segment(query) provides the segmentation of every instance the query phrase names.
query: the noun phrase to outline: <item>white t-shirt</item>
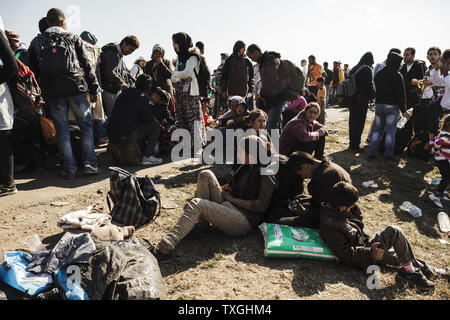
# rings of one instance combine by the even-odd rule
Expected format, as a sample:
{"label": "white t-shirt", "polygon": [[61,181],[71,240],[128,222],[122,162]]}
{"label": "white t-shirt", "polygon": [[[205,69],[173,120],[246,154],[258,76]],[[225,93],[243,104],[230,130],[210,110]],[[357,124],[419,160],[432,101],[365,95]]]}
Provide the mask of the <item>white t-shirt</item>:
{"label": "white t-shirt", "polygon": [[436,70],[432,75],[431,78],[432,81],[434,86],[445,86],[445,93],[442,99],[441,104],[442,108],[446,110],[450,110],[450,74],[445,77],[442,76],[440,72]]}
{"label": "white t-shirt", "polygon": [[412,64],[408,66],[407,64],[407,72],[408,74],[411,69],[412,68],[413,64]]}
{"label": "white t-shirt", "polygon": [[[422,95],[422,99],[431,99],[434,97],[433,86],[434,85],[430,86],[425,87],[425,88]],[[435,69],[429,69],[425,72],[424,79],[425,80],[431,80],[432,76],[435,71]]]}

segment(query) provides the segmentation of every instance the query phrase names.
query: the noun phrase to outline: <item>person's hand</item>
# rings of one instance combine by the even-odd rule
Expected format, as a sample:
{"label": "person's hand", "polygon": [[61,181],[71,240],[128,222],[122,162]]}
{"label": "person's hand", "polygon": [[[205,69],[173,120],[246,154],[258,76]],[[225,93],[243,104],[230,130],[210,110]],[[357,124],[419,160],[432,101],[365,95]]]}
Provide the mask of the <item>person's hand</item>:
{"label": "person's hand", "polygon": [[404,112],[403,111],[402,116],[408,120],[411,118],[411,114],[408,112]]}
{"label": "person's hand", "polygon": [[223,191],[222,195],[223,195],[224,200],[230,202],[232,201],[233,197],[229,191]]}
{"label": "person's hand", "polygon": [[370,250],[370,255],[373,260],[378,261],[382,260],[385,251],[382,249],[377,248],[380,246],[380,242],[376,242],[374,243],[373,243]]}
{"label": "person's hand", "polygon": [[128,85],[126,83],[122,82],[121,85],[121,89],[128,88]]}
{"label": "person's hand", "polygon": [[231,192],[231,186],[228,184],[226,184],[222,186],[221,189],[222,192],[226,191]]}
{"label": "person's hand", "polygon": [[323,127],[317,130],[317,131],[320,137],[328,135],[328,131],[326,127]]}
{"label": "person's hand", "polygon": [[192,78],[190,77],[188,77],[184,79],[184,81],[191,82],[192,80]]}
{"label": "person's hand", "polygon": [[412,79],[411,82],[412,87],[413,86],[417,86],[419,82],[418,79]]}
{"label": "person's hand", "polygon": [[295,200],[296,200],[301,203],[308,201],[309,201],[313,198],[310,195],[302,194],[295,196]]}

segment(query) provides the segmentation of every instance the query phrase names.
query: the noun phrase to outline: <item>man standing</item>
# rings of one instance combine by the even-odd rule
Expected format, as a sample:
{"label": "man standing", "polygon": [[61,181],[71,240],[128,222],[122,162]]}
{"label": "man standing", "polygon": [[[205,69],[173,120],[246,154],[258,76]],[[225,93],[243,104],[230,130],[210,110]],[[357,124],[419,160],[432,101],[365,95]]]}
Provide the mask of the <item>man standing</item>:
{"label": "man standing", "polygon": [[308,78],[306,76],[308,72],[307,61],[304,59],[302,59],[301,62],[301,69],[305,77],[305,88],[308,84]]}
{"label": "man standing", "polygon": [[404,50],[404,64],[400,70],[403,77],[405,87],[406,95],[406,105],[407,109],[414,108],[413,116],[414,126],[414,132],[417,133],[421,132],[424,129],[421,127],[420,120],[421,116],[420,114],[420,110],[414,107],[418,105],[420,101],[419,92],[418,88],[417,83],[414,85],[413,79],[422,80],[424,76],[425,70],[426,68],[423,62],[415,60],[415,48],[409,47]]}
{"label": "man standing", "polygon": [[203,63],[208,73],[208,83],[206,84],[207,83],[200,84],[200,95],[201,99],[208,98],[209,98],[208,90],[214,92],[214,89],[211,84],[211,73],[207,63],[207,61],[204,55],[204,43],[200,41],[196,42],[196,46],[199,50],[201,54],[200,55],[201,62]]}
{"label": "man standing", "polygon": [[324,68],[326,75],[325,82],[325,86],[327,94],[326,101],[326,107],[330,106],[329,105],[330,99],[330,92],[331,94],[330,86],[331,82],[333,79],[333,71],[329,69],[328,68],[328,62],[324,62]]}
{"label": "man standing", "polygon": [[123,87],[126,88],[131,84],[131,76],[127,68],[123,59],[124,56],[131,54],[139,47],[139,40],[134,36],[127,36],[119,44],[115,43],[110,43],[102,47],[102,51],[100,57],[101,61],[100,65],[102,88],[104,90],[102,94],[104,108],[108,117],[110,116],[115,102]]}
{"label": "man standing", "polygon": [[349,78],[349,72],[348,68],[349,70],[349,66],[348,64],[344,64],[344,68],[343,72],[344,70],[344,75],[345,79]]}
{"label": "man standing", "polygon": [[221,53],[221,63],[216,70],[215,74],[214,75],[216,86],[216,91],[214,104],[213,117],[215,119],[225,110],[227,109],[227,99],[223,99],[221,94],[222,92],[220,86],[222,75],[223,68],[226,60],[229,56],[227,53]]}
{"label": "man standing", "polygon": [[30,67],[40,81],[41,86],[45,94],[56,130],[58,148],[63,160],[63,166],[62,177],[74,180],[77,169],[76,161],[72,151],[70,140],[68,114],[69,108],[72,110],[80,127],[83,150],[84,166],[84,172],[88,174],[97,174],[101,172],[97,165],[97,158],[94,148],[93,133],[90,108],[86,93],[89,92],[90,102],[97,102],[98,82],[83,41],[79,36],[65,31],[66,25],[64,13],[60,9],[53,8],[48,11],[47,16],[49,27],[45,33],[37,36],[37,40],[33,41],[29,51],[29,57]]}
{"label": "man standing", "polygon": [[308,77],[308,88],[310,92],[317,96],[318,87],[317,86],[317,79],[322,76],[324,79],[328,76],[327,75],[325,71],[322,67],[322,66],[316,63],[316,59],[315,56],[311,55],[308,58],[309,63],[308,68],[307,79]]}
{"label": "man standing", "polygon": [[345,79],[343,70],[342,70],[340,66],[340,62],[334,61],[333,64],[333,71],[332,80],[330,84],[331,89],[330,98],[330,105],[334,105],[335,101],[335,96],[338,85]]}
{"label": "man standing", "polygon": [[253,61],[259,64],[261,80],[261,84],[262,84],[260,96],[258,99],[258,106],[268,114],[268,119],[266,127],[268,130],[275,129],[279,129],[281,126],[281,114],[285,99],[285,90],[288,84],[288,80],[281,71],[281,56],[279,53],[271,51],[266,51],[262,53],[261,49],[257,44],[253,44],[248,47],[247,52],[248,57]]}
{"label": "man standing", "polygon": [[246,44],[242,41],[237,41],[234,46],[233,53],[229,58],[227,58],[223,67],[221,79],[220,83],[222,98],[234,96],[240,96],[245,99],[248,92],[252,93],[254,89],[254,85],[253,80],[254,80],[253,67],[251,61],[245,57]]}

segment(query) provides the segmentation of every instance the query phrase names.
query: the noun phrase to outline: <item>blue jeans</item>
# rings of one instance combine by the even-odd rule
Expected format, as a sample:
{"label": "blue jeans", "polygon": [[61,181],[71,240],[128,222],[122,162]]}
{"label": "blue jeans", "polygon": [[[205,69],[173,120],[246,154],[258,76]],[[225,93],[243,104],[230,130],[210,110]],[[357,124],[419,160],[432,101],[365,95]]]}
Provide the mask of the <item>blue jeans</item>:
{"label": "blue jeans", "polygon": [[375,104],[375,121],[374,128],[372,136],[370,140],[370,145],[368,153],[369,156],[374,156],[378,148],[379,142],[381,138],[384,131],[386,131],[385,146],[385,156],[389,157],[393,157],[394,155],[395,137],[397,129],[397,125],[399,118],[400,113],[399,109],[396,105],[380,104]]}
{"label": "blue jeans", "polygon": [[77,166],[75,158],[73,154],[70,138],[68,115],[69,108],[71,108],[80,128],[84,163],[92,165],[97,167],[97,158],[94,147],[93,134],[93,130],[89,103],[85,93],[77,96],[62,98],[48,98],[47,101],[48,102],[55,127],[57,136],[57,145],[63,161],[63,165],[66,172],[74,174],[77,170]]}

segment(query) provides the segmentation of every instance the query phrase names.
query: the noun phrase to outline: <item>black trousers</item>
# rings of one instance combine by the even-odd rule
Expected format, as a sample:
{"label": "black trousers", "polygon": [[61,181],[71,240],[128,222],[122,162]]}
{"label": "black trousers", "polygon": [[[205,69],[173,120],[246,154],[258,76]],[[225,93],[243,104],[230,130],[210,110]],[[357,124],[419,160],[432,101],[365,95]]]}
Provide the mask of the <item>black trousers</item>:
{"label": "black trousers", "polygon": [[440,193],[444,192],[447,187],[450,183],[450,164],[448,160],[440,160],[435,162],[438,167],[442,177],[442,179],[439,185],[438,190]]}
{"label": "black trousers", "polygon": [[368,99],[358,95],[352,99],[349,116],[349,132],[350,148],[355,149],[359,148],[361,143],[361,137],[364,130],[365,123],[368,109]]}
{"label": "black trousers", "polygon": [[139,145],[144,156],[149,157],[153,155],[157,142],[158,142],[161,130],[161,126],[158,120],[154,119],[151,123],[142,125],[132,133],[132,139],[138,142]]}
{"label": "black trousers", "polygon": [[322,160],[323,158],[325,146],[325,136],[321,136],[318,141],[313,141],[305,143],[300,143],[300,142],[294,145],[291,149],[288,156],[290,156],[293,152],[300,151],[301,151],[314,155],[315,159]]}
{"label": "black trousers", "polygon": [[9,131],[0,131],[0,185],[12,186],[14,183],[13,176],[14,168],[14,164],[13,151],[10,143],[9,136]]}

